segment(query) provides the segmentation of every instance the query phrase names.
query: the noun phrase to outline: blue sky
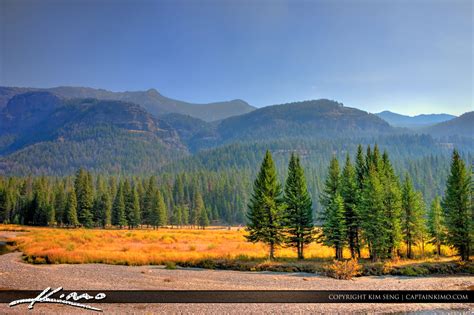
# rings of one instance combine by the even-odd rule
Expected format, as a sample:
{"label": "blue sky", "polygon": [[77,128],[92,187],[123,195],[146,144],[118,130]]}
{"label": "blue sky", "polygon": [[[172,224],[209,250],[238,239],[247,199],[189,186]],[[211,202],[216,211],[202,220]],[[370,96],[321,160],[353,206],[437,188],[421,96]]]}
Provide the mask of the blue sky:
{"label": "blue sky", "polygon": [[455,114],[473,110],[473,5],[471,0],[370,0],[293,1],[245,0],[200,1],[196,0],[151,1],[73,0],[66,1],[0,0],[0,85],[12,86],[52,87],[61,85],[97,87],[117,91],[156,88],[164,95],[181,100],[200,103],[240,98],[257,107],[307,99],[328,98],[343,102],[347,106],[355,107],[374,112],[386,109],[406,114],[445,112]]}

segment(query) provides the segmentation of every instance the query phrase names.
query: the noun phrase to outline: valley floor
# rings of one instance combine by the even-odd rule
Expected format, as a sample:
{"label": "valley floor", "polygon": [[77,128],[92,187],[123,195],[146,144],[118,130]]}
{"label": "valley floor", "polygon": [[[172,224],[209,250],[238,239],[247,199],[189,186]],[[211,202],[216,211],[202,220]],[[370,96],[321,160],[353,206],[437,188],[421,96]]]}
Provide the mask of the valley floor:
{"label": "valley floor", "polygon": [[[263,290],[267,289],[316,290],[433,290],[437,289],[456,290],[474,289],[474,277],[461,275],[456,276],[420,277],[360,277],[350,281],[338,280],[313,274],[302,273],[248,272],[195,269],[185,269],[167,270],[160,266],[126,266],[99,264],[73,264],[33,265],[22,262],[20,252],[0,255],[0,290],[11,289],[27,289],[42,290],[49,286],[54,288],[61,286],[66,290],[111,290],[115,289],[134,290],[144,289],[155,290],[187,290],[211,290],[248,289]],[[281,313],[350,313],[354,312],[385,313],[412,312],[432,310],[455,311],[468,314],[474,309],[474,304],[299,304],[132,304],[97,304],[106,313],[160,314],[191,313],[195,314],[206,313],[221,314],[264,313],[268,314]],[[59,305],[44,305],[37,304],[31,313],[59,313],[64,314],[92,312]],[[27,305],[21,305],[9,308],[7,304],[0,304],[0,314],[25,314]]]}

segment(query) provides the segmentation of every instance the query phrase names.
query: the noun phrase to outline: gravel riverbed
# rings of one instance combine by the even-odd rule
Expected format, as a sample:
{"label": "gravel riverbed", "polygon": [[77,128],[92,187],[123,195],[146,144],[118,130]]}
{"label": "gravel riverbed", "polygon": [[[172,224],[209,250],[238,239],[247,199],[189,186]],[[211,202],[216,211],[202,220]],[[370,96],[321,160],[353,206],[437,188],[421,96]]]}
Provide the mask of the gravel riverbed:
{"label": "gravel riverbed", "polygon": [[[232,289],[261,290],[269,289],[306,290],[467,290],[474,288],[474,277],[469,275],[417,277],[359,277],[352,280],[338,280],[314,274],[304,273],[249,272],[195,269],[190,268],[170,270],[160,266],[127,266],[96,264],[81,264],[33,265],[25,263],[21,260],[21,253],[14,252],[0,255],[0,290],[11,289],[25,289],[42,290],[49,286],[53,288],[61,286],[66,290],[138,290],[142,289],[155,290],[228,290]],[[444,313],[458,313],[473,314],[474,304],[146,304],[97,304],[106,314],[238,314],[247,313],[270,314],[361,313],[393,313],[422,312],[419,314]],[[92,313],[94,312],[58,305],[37,304],[30,314],[53,314]],[[11,308],[6,304],[0,304],[0,314],[25,314],[27,305],[19,305]]]}

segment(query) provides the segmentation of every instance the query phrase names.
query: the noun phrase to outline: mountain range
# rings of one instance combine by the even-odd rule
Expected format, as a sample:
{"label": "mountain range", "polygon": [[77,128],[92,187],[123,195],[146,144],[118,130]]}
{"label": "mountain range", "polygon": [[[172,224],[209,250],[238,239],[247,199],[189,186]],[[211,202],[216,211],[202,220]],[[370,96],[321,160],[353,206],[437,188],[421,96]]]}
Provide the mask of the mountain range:
{"label": "mountain range", "polygon": [[63,98],[93,98],[101,100],[115,100],[133,103],[140,105],[151,114],[156,116],[168,113],[178,113],[187,115],[207,121],[211,121],[220,120],[231,116],[243,114],[256,109],[242,100],[236,100],[203,104],[194,104],[169,98],[162,95],[155,89],[150,89],[146,91],[118,92],[114,92],[102,89],[96,89],[84,87],[58,87],[46,89],[32,88],[0,87],[0,110],[6,106],[11,98],[16,95],[28,92],[41,91],[50,93]]}
{"label": "mountain range", "polygon": [[[269,106],[256,109],[239,100],[201,105],[167,99],[154,90],[142,92],[112,92],[98,89],[61,87],[49,89],[0,88],[0,174],[67,174],[82,166],[97,172],[126,173],[140,174],[153,171],[206,149],[206,158],[218,159],[224,158],[218,148],[235,143],[268,143],[276,141],[293,145],[302,141],[336,141],[349,144],[360,138],[372,139],[416,133],[393,126],[377,115],[343,105],[335,101],[324,99]],[[474,135],[472,128],[474,119],[472,111],[454,119],[420,129],[416,132],[427,133],[436,137],[460,136],[472,139]]]}
{"label": "mountain range", "polygon": [[424,114],[413,116],[409,116],[396,113],[389,111],[384,111],[376,114],[377,116],[385,120],[391,125],[395,127],[402,127],[416,129],[425,127],[433,125],[450,120],[456,117],[452,115],[446,114]]}

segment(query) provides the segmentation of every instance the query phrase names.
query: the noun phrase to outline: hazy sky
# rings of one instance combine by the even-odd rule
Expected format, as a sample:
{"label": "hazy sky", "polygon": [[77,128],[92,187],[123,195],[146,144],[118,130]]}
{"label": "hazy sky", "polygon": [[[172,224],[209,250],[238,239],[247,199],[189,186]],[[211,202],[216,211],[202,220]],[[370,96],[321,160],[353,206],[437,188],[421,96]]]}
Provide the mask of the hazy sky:
{"label": "hazy sky", "polygon": [[441,112],[456,114],[473,110],[473,5],[471,0],[406,0],[402,1],[390,0],[357,1],[353,0],[309,1],[218,0],[156,1],[100,1],[0,0],[0,85],[11,86],[50,87],[61,85],[98,87],[116,91],[155,88],[166,96],[192,102],[207,102],[240,98],[257,107],[307,99],[328,98],[343,102],[347,106],[355,107],[375,112],[387,109],[406,114]]}

